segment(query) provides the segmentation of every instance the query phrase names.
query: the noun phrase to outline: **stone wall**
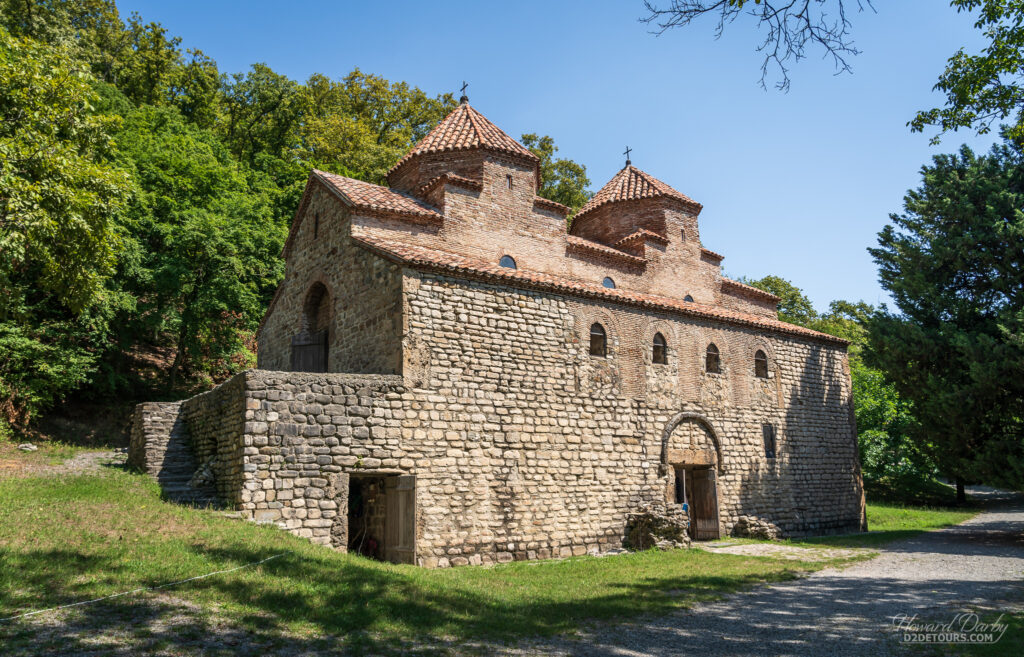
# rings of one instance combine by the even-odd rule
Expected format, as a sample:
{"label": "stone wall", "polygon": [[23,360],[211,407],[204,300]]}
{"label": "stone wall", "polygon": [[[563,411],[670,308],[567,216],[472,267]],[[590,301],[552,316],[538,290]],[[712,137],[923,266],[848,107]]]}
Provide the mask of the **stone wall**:
{"label": "stone wall", "polygon": [[247,371],[237,375],[213,389],[182,402],[181,407],[181,417],[188,431],[190,444],[197,467],[209,466],[212,473],[216,494],[221,503],[237,508],[245,482],[251,474],[251,467],[246,464],[245,437],[253,428],[247,420],[248,401],[246,397],[246,383],[252,371]]}
{"label": "stone wall", "polygon": [[157,477],[163,467],[169,444],[174,432],[183,430],[178,420],[181,402],[146,402],[136,406],[133,416],[128,455],[128,464],[137,469]]}
{"label": "stone wall", "polygon": [[[257,521],[273,523],[317,543],[346,547],[348,477],[415,475],[416,563],[431,567],[598,553],[621,547],[629,515],[642,512],[681,517],[674,496],[674,465],[702,465],[716,468],[721,531],[798,536],[860,529],[863,512],[845,347],[827,341],[779,335],[551,293],[510,288],[405,269],[402,273],[402,376],[249,371],[181,405],[199,463],[212,462],[219,497]],[[597,320],[605,326],[610,344],[606,359],[588,355],[589,326]],[[668,364],[653,364],[650,343],[656,331],[668,341]],[[710,341],[720,349],[722,373],[706,373],[703,359]],[[753,355],[759,348],[769,356],[769,378],[754,377]],[[775,427],[777,455],[767,458],[762,435],[765,423]]]}
{"label": "stone wall", "polygon": [[[398,373],[400,368],[399,329],[401,322],[401,277],[399,268],[353,245],[349,237],[349,216],[343,205],[322,185],[316,184],[308,192],[311,196],[303,206],[304,216],[292,243],[286,265],[285,277],[278,289],[259,332],[257,356],[258,368],[270,370],[287,370],[291,368],[291,340],[304,327],[304,313],[308,295],[316,284],[321,284],[327,289],[328,371],[359,373]],[[324,324],[326,319],[322,317],[309,324]]]}

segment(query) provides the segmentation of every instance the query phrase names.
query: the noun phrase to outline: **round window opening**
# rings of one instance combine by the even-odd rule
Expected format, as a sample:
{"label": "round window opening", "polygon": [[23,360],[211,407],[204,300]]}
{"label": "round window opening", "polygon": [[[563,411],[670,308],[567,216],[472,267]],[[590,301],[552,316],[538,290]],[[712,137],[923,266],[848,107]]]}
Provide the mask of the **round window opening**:
{"label": "round window opening", "polygon": [[515,260],[509,255],[505,255],[500,258],[499,265],[502,267],[513,269],[517,269],[517,265]]}
{"label": "round window opening", "polygon": [[605,277],[602,283],[604,287],[611,289],[615,289],[616,285],[613,279],[609,277]]}

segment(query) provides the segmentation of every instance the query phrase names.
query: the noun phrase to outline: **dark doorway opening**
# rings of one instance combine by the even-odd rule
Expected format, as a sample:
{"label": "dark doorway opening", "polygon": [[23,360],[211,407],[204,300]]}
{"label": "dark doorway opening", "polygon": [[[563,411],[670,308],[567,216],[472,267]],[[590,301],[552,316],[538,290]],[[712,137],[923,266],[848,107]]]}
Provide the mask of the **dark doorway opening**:
{"label": "dark doorway opening", "polygon": [[376,559],[383,559],[382,544],[384,532],[385,500],[384,477],[357,476],[350,475],[349,484],[348,507],[348,551]]}
{"label": "dark doorway opening", "polygon": [[675,502],[688,505],[689,525],[689,534],[693,540],[712,540],[720,538],[716,477],[716,471],[710,466],[691,466],[675,465]]}
{"label": "dark doorway opening", "polygon": [[348,551],[372,558],[397,563],[415,564],[415,477],[406,475],[350,474],[348,502]]}

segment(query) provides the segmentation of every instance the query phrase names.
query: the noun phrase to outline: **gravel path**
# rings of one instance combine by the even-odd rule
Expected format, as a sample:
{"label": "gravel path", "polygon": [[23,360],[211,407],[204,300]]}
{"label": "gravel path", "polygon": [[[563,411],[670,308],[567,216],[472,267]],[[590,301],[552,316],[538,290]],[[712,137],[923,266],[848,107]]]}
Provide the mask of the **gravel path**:
{"label": "gravel path", "polygon": [[703,605],[663,617],[593,629],[575,637],[525,644],[509,651],[510,655],[636,656],[645,655],[884,655],[908,653],[908,647],[899,645],[892,617],[917,614],[919,621],[948,623],[960,611],[1000,612],[1024,609],[1024,496],[1003,496],[978,490],[973,492],[1003,503],[958,526],[926,533],[886,546],[879,557],[842,569],[825,569],[800,580],[767,586],[717,603]]}

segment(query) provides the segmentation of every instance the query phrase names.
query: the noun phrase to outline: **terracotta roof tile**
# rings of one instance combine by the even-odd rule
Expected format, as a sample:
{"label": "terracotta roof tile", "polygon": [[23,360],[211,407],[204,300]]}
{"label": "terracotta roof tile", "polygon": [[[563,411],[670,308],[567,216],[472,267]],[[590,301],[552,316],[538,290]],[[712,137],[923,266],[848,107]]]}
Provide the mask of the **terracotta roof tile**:
{"label": "terracotta roof tile", "polygon": [[577,219],[589,212],[608,203],[641,199],[646,198],[667,197],[679,200],[698,209],[702,207],[700,204],[661,181],[631,165],[627,165],[619,172],[590,199],[576,215]]}
{"label": "terracotta roof tile", "polygon": [[569,247],[588,251],[599,254],[606,257],[610,257],[621,260],[634,265],[642,266],[646,264],[647,260],[642,257],[627,253],[616,248],[573,235],[567,235],[567,243]]}
{"label": "terracotta roof tile", "polygon": [[353,234],[353,241],[389,259],[415,267],[452,275],[462,275],[514,284],[566,294],[598,299],[677,313],[682,315],[747,327],[754,327],[839,345],[848,345],[848,342],[837,337],[776,320],[745,313],[721,309],[692,302],[617,289],[604,288],[601,284],[580,282],[545,273],[511,269],[500,267],[497,262],[490,262],[425,247],[362,235]]}
{"label": "terracotta roof tile", "polygon": [[411,217],[417,217],[438,220],[444,219],[442,215],[437,209],[410,195],[389,188],[326,172],[314,170],[313,175],[317,177],[331,189],[340,195],[346,204],[359,209]]}
{"label": "terracotta roof tile", "polygon": [[568,214],[570,210],[569,207],[559,203],[540,196],[534,196],[534,204],[561,214],[564,216]]}
{"label": "terracotta roof tile", "polygon": [[450,173],[445,173],[433,178],[419,187],[416,191],[417,196],[424,197],[432,191],[437,186],[443,184],[451,184],[475,191],[482,191],[483,187],[483,182]]}
{"label": "terracotta roof tile", "polygon": [[500,129],[467,103],[463,103],[446,116],[435,128],[422,139],[397,163],[388,171],[389,175],[415,156],[428,153],[455,151],[476,148],[486,148],[525,158],[537,163],[538,159],[531,151]]}
{"label": "terracotta roof tile", "polygon": [[769,301],[777,302],[781,301],[780,297],[771,293],[749,285],[730,279],[722,277],[722,288],[729,287],[752,296],[760,298]]}
{"label": "terracotta roof tile", "polygon": [[708,249],[703,247],[701,249],[701,254],[717,260],[720,262],[724,259],[724,256]]}
{"label": "terracotta roof tile", "polygon": [[629,245],[635,242],[648,239],[661,244],[667,244],[669,240],[665,236],[644,228],[640,228],[633,233],[621,239],[614,244],[615,248],[620,248],[625,245]]}

